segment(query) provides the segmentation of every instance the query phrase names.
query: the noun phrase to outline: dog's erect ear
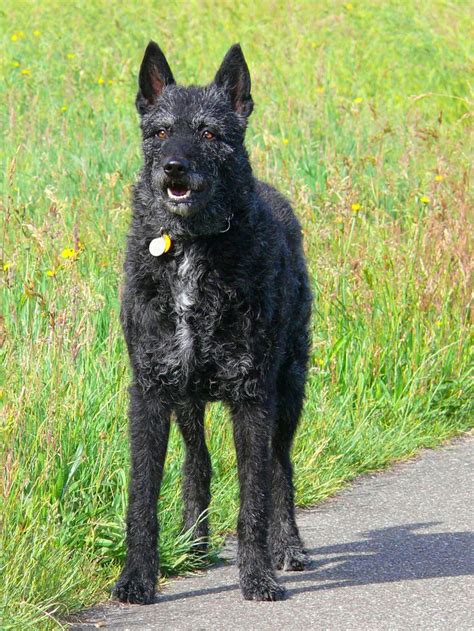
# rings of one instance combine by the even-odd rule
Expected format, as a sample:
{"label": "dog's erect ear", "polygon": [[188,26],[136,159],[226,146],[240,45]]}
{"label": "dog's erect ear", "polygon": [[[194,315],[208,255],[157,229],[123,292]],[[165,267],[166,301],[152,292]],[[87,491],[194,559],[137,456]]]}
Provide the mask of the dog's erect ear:
{"label": "dog's erect ear", "polygon": [[153,105],[165,87],[175,83],[170,67],[163,53],[160,48],[154,41],[150,41],[146,49],[139,73],[139,90],[137,96],[136,103],[138,111],[142,114],[145,112],[148,106]]}
{"label": "dog's erect ear", "polygon": [[229,92],[234,110],[238,113],[248,117],[251,113],[253,109],[253,102],[250,91],[251,87],[250,73],[242,51],[239,44],[235,44],[228,51],[215,77],[214,82],[218,86],[226,88]]}

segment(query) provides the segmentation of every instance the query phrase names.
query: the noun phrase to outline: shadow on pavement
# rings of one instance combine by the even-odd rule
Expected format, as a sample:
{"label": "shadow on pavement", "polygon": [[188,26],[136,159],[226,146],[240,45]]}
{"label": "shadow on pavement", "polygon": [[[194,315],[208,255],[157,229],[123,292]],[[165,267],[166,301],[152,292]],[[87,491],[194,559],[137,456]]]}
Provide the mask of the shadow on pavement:
{"label": "shadow on pavement", "polygon": [[[308,551],[312,559],[310,567],[303,572],[281,573],[280,578],[287,588],[289,596],[299,593],[360,585],[441,577],[469,575],[474,574],[474,532],[434,533],[415,532],[438,524],[440,522],[432,522],[395,526],[361,533],[362,540],[312,549]],[[162,594],[157,597],[156,602],[164,602],[238,590],[238,583],[233,583],[204,589],[182,592],[178,594]],[[301,582],[313,582],[314,585],[297,586]]]}
{"label": "shadow on pavement", "polygon": [[[312,567],[300,575],[286,575],[283,580],[287,585],[291,594],[308,591],[405,580],[417,580],[436,577],[450,577],[474,574],[474,532],[434,533],[415,532],[440,523],[432,522],[395,526],[361,533],[363,540],[313,549],[308,551],[312,559]],[[319,585],[292,589],[290,584],[309,580],[325,582]]]}

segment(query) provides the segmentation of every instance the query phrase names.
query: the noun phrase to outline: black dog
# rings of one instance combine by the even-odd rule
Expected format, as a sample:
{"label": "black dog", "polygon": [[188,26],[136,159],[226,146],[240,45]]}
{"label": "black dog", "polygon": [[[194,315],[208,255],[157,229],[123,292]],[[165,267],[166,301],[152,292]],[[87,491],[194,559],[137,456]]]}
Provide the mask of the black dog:
{"label": "black dog", "polygon": [[199,519],[209,506],[211,469],[202,421],[207,401],[223,400],[231,410],[237,455],[241,505],[238,521],[240,584],[245,599],[278,600],[285,594],[276,580],[273,567],[302,570],[306,559],[295,521],[290,448],[302,407],[309,343],[310,291],[301,242],[301,229],[288,202],[275,189],[254,179],[244,143],[247,118],[253,110],[248,69],[239,44],[230,48],[212,84],[204,87],[177,86],[161,49],[151,41],[142,62],[136,103],[142,121],[144,165],[133,196],[133,217],[128,237],[121,319],[134,376],[130,391],[130,433],[132,466],[127,523],[127,560],[114,594],[122,601],[147,604],[153,600],[158,569],[156,505],[163,471],[171,414],[175,414],[186,444],[183,487],[185,528],[195,528],[195,536],[206,546],[207,522]]}

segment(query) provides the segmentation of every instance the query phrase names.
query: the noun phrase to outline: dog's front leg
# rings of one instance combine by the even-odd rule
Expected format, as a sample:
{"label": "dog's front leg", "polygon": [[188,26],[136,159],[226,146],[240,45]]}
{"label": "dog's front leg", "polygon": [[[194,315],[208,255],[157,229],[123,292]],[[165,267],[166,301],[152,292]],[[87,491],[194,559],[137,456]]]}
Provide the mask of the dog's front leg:
{"label": "dog's front leg", "polygon": [[270,478],[269,474],[270,454],[270,442],[274,420],[274,403],[263,404],[252,402],[245,402],[234,405],[232,410],[234,431],[234,437],[237,455],[240,490],[240,510],[238,520],[238,560],[241,590],[245,599],[270,601],[279,600],[284,597],[284,588],[278,584],[272,566],[268,544],[269,517],[270,511]]}
{"label": "dog's front leg", "polygon": [[125,566],[114,590],[116,597],[123,602],[146,604],[153,601],[158,568],[157,539],[158,535],[157,504],[168,440],[170,413],[157,399],[152,393],[144,393],[139,386],[133,384],[130,390],[130,415],[131,475],[127,516],[127,554]]}
{"label": "dog's front leg", "polygon": [[194,541],[193,550],[199,553],[205,553],[208,545],[208,521],[207,512],[210,500],[211,462],[205,439],[204,426],[204,418],[205,404],[200,401],[189,401],[177,407],[176,418],[185,442],[186,450],[183,475],[184,531],[193,530],[193,537]]}

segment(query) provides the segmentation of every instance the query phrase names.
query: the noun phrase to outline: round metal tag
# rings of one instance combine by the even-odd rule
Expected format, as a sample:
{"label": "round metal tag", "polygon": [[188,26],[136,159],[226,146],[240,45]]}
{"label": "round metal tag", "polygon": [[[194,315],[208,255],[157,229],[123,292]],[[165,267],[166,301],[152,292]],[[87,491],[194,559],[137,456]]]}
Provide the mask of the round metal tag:
{"label": "round metal tag", "polygon": [[171,238],[165,234],[160,237],[154,239],[150,242],[149,246],[149,250],[151,255],[156,257],[160,256],[169,251],[171,244]]}

